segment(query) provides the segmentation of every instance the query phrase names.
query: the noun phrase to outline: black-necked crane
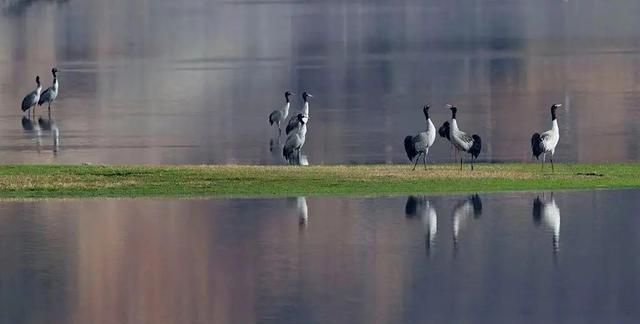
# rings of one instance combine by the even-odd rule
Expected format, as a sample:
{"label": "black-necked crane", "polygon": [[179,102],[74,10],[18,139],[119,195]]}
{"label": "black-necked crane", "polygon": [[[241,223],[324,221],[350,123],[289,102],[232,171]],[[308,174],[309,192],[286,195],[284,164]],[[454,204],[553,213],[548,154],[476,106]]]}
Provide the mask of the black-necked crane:
{"label": "black-necked crane", "polygon": [[309,118],[301,113],[296,116],[296,124],[295,128],[290,130],[285,143],[283,147],[283,157],[287,160],[289,164],[300,164],[301,150],[304,145],[306,140],[307,124]]}
{"label": "black-necked crane", "polygon": [[[309,98],[313,98],[313,96],[307,92],[305,90],[302,94],[302,98],[304,102],[303,107],[301,110],[300,114],[305,115],[303,116],[309,117]],[[298,123],[299,123],[296,116],[292,116],[294,117],[291,117],[287,125],[286,130],[286,134],[289,135],[289,133],[298,127]]]}
{"label": "black-necked crane", "polygon": [[49,104],[48,105],[48,111],[50,115],[50,108],[52,103],[54,102],[58,95],[59,89],[59,82],[57,78],[57,74],[58,70],[54,67],[51,71],[53,76],[53,84],[43,92],[38,101],[38,105],[41,106],[45,103]]}
{"label": "black-necked crane", "polygon": [[533,220],[535,225],[539,226],[542,224],[552,232],[552,241],[554,253],[559,251],[560,227],[561,220],[560,215],[560,211],[554,199],[553,194],[551,194],[551,200],[544,200],[544,194],[541,200],[539,196],[534,199],[533,204]]}
{"label": "black-necked crane", "polygon": [[40,81],[40,77],[36,75],[36,85],[37,83],[36,89],[27,94],[23,99],[21,106],[22,111],[24,112],[32,108],[33,106],[33,113],[35,117],[35,107],[40,99],[41,95],[42,87]]}
{"label": "black-necked crane", "polygon": [[[450,127],[450,139],[452,143],[457,150],[461,152],[465,152],[471,154],[471,168],[473,171],[474,162],[480,154],[482,145],[480,136],[476,134],[470,136],[458,128],[457,120],[456,119],[457,107],[450,105],[446,105],[451,111],[452,115]],[[460,159],[460,168],[462,171],[463,158],[461,154]]]}
{"label": "black-necked crane", "polygon": [[415,158],[414,171],[421,156],[423,157],[423,164],[426,171],[426,157],[428,154],[429,149],[434,143],[436,135],[436,129],[430,118],[429,113],[430,106],[426,104],[423,108],[423,112],[426,120],[426,130],[414,136],[406,136],[404,140],[404,145],[407,156],[412,163]]}
{"label": "black-necked crane", "polygon": [[542,156],[542,170],[544,170],[544,165],[547,153],[550,153],[550,159],[552,167],[552,171],[554,171],[553,160],[553,156],[557,145],[559,140],[559,130],[556,113],[556,110],[563,106],[560,104],[555,104],[550,107],[552,122],[552,128],[549,130],[540,134],[536,132],[533,135],[531,139],[531,144],[532,154],[538,159],[541,154]]}
{"label": "black-necked crane", "polygon": [[277,125],[278,129],[278,136],[282,135],[281,134],[281,125],[287,118],[289,114],[290,105],[290,101],[289,97],[294,94],[287,90],[284,95],[286,100],[285,104],[282,108],[272,111],[269,116],[269,122],[271,126]]}

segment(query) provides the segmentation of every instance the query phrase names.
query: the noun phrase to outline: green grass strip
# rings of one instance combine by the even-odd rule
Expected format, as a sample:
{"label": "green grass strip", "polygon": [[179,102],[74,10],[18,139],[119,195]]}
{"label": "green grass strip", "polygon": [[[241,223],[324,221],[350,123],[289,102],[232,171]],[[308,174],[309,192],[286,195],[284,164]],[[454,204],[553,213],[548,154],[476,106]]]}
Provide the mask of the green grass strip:
{"label": "green grass strip", "polygon": [[415,194],[419,193],[428,194],[482,192],[640,188],[640,163],[612,164],[556,164],[554,174],[548,169],[541,173],[540,164],[526,163],[522,164],[478,164],[474,172],[466,168],[460,172],[458,164],[428,165],[426,171],[420,166],[413,172],[410,165],[307,166],[303,167],[275,166],[110,166],[84,165],[10,165],[0,166],[0,198],[126,197],[263,197],[304,195],[361,196]]}

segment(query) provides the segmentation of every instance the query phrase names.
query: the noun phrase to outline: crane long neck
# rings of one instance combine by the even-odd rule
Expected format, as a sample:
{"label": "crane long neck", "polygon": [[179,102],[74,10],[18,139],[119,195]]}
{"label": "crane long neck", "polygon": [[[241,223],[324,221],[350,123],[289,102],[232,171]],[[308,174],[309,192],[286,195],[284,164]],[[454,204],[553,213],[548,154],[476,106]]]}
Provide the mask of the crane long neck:
{"label": "crane long neck", "polygon": [[303,115],[308,116],[309,116],[309,102],[307,101],[305,101],[304,104],[302,111]]}
{"label": "crane long neck", "polygon": [[435,127],[432,122],[431,120],[428,112],[424,112],[427,126],[427,130],[431,128],[435,128]]}
{"label": "crane long neck", "polygon": [[552,122],[552,129],[554,132],[558,132],[559,130],[557,119],[553,119]]}
{"label": "crane long neck", "polygon": [[460,130],[458,128],[457,122],[455,118],[452,118],[451,127],[451,131],[454,132],[452,131],[456,131]]}

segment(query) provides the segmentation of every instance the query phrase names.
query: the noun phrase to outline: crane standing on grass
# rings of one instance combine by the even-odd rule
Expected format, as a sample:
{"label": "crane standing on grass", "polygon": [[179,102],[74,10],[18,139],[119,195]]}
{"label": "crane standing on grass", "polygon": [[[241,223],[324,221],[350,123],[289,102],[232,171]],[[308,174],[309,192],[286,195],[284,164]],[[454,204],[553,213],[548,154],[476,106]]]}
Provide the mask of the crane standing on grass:
{"label": "crane standing on grass", "polygon": [[429,116],[429,112],[430,106],[426,104],[423,108],[423,112],[426,120],[426,130],[414,136],[406,136],[404,140],[405,151],[410,161],[416,160],[413,169],[414,171],[421,156],[423,157],[423,164],[426,171],[426,157],[430,148],[434,143],[436,135],[436,129]]}
{"label": "crane standing on grass", "polygon": [[541,154],[542,156],[542,170],[544,170],[544,165],[547,152],[551,154],[550,159],[552,167],[552,171],[554,171],[553,160],[553,156],[557,145],[559,140],[559,129],[556,114],[556,110],[563,106],[560,104],[555,104],[550,107],[552,122],[552,128],[549,130],[540,134],[536,132],[533,135],[531,139],[531,144],[532,154],[538,159]]}
{"label": "crane standing on grass", "polygon": [[[478,156],[481,150],[481,139],[479,135],[475,134],[471,136],[459,130],[456,119],[457,107],[449,105],[446,106],[451,110],[452,114],[451,122],[450,127],[450,138],[452,143],[457,150],[461,152],[466,152],[471,154],[471,169],[473,171],[474,161]],[[462,170],[463,159],[461,155],[460,160],[460,169]]]}

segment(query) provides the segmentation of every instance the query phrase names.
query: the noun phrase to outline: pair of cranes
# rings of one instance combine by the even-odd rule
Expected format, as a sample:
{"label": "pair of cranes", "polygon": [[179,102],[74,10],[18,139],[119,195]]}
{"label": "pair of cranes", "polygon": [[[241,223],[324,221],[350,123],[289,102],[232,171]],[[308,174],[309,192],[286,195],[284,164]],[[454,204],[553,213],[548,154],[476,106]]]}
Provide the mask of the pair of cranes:
{"label": "pair of cranes", "polygon": [[43,92],[39,76],[36,76],[36,89],[26,95],[23,99],[21,106],[22,111],[24,112],[32,108],[33,115],[35,116],[35,109],[36,105],[41,106],[46,103],[48,104],[48,110],[50,115],[50,109],[51,105],[55,100],[58,96],[59,84],[57,77],[58,70],[54,67],[51,71],[53,76],[53,84]]}
{"label": "pair of cranes", "polygon": [[[457,107],[450,105],[446,105],[451,111],[451,122],[447,121],[437,130],[440,136],[449,140],[456,152],[461,153],[469,153],[471,156],[471,169],[473,170],[474,163],[481,151],[482,145],[482,141],[480,136],[476,134],[470,136],[459,129],[456,118],[457,111]],[[421,156],[426,170],[426,157],[430,147],[434,144],[436,136],[436,130],[434,125],[429,116],[430,105],[425,105],[423,109],[427,125],[426,130],[416,135],[405,137],[404,143],[406,154],[410,161],[415,162],[413,169],[414,171]],[[550,107],[552,118],[552,128],[542,134],[535,132],[531,139],[531,145],[532,153],[538,160],[541,154],[543,170],[547,152],[549,153],[553,172],[553,156],[559,140],[559,129],[557,121],[556,110],[562,106],[561,104],[555,104]],[[462,171],[463,159],[460,155],[460,168]]]}
{"label": "pair of cranes", "polygon": [[[283,149],[282,154],[289,164],[301,164],[301,150],[306,141],[307,125],[309,118],[309,99],[313,97],[310,93],[303,91],[302,98],[304,102],[302,109],[297,115],[291,117],[288,121],[285,130],[286,140]],[[286,120],[289,114],[290,104],[290,96],[295,95],[291,92],[286,90],[285,95],[286,104],[281,109],[275,110],[269,115],[269,124],[278,126],[278,140],[281,135],[281,126]]]}
{"label": "pair of cranes", "polygon": [[[451,123],[445,122],[438,131],[441,137],[447,138],[458,152],[465,152],[471,154],[471,165],[472,171],[475,159],[479,156],[482,144],[480,136],[476,134],[470,136],[459,129],[456,121],[457,107],[450,105],[446,105],[452,112]],[[434,144],[436,136],[436,130],[434,125],[430,118],[429,113],[430,105],[424,105],[423,110],[427,125],[426,131],[420,133],[414,136],[409,136],[405,137],[404,142],[405,149],[407,156],[411,162],[415,160],[414,171],[421,156],[426,170],[426,157],[430,147]],[[461,155],[460,160],[460,168],[462,169],[463,160]]]}

